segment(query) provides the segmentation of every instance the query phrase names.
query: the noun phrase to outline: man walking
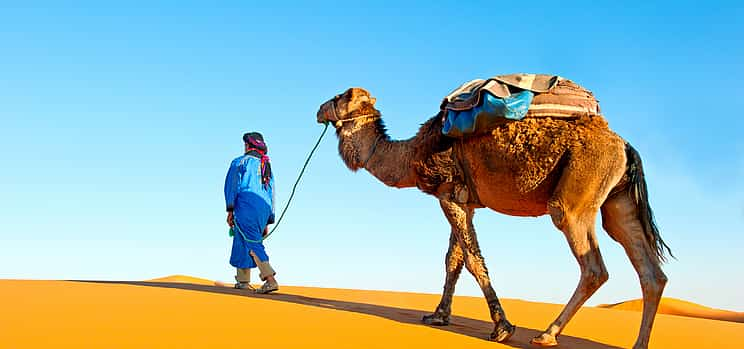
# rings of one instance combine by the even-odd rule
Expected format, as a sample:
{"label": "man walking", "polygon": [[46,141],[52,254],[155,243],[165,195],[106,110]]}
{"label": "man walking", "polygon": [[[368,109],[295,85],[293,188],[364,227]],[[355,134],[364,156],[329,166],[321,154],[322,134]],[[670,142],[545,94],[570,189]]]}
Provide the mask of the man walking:
{"label": "man walking", "polygon": [[227,213],[227,222],[230,227],[233,239],[230,264],[237,269],[235,289],[253,289],[250,285],[250,269],[258,267],[261,280],[266,282],[255,292],[260,293],[268,293],[279,290],[278,284],[275,278],[275,272],[269,263],[269,258],[265,250],[262,239],[268,232],[268,224],[274,224],[274,180],[269,159],[267,155],[268,149],[261,134],[257,132],[243,134],[245,153],[232,161],[226,177],[224,189]]}

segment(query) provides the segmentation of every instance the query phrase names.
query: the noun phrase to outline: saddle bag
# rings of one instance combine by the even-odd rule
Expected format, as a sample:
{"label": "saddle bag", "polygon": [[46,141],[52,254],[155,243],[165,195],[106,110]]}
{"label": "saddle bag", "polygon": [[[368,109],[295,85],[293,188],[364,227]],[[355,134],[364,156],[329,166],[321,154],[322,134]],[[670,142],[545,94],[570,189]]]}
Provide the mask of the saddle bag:
{"label": "saddle bag", "polygon": [[513,74],[493,77],[485,80],[481,79],[472,80],[460,86],[445,97],[440,106],[443,119],[443,135],[459,138],[488,132],[505,123],[531,117],[576,118],[586,115],[600,115],[599,105],[592,93],[571,81],[555,75],[529,74]]}

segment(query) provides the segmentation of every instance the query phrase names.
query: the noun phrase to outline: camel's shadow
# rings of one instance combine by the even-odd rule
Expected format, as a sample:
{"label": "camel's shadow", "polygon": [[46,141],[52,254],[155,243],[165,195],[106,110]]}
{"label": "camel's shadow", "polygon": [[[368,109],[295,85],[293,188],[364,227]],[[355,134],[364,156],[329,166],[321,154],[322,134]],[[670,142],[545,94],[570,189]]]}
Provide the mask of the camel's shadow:
{"label": "camel's shadow", "polygon": [[[252,294],[247,291],[222,287],[182,283],[145,282],[129,281],[105,281],[69,280],[80,282],[107,283],[180,289],[194,291],[224,294],[312,306],[329,309],[352,312],[375,316],[407,324],[414,324],[486,340],[494,326],[490,322],[452,315],[450,326],[429,326],[421,323],[422,317],[428,313],[423,311],[371,304],[326,299],[278,293],[267,295]],[[583,349],[621,349],[618,347],[609,345],[585,339],[563,335],[560,336],[560,348]],[[503,344],[516,348],[527,349],[539,348],[529,343],[530,339],[542,333],[535,329],[518,327],[516,332],[509,341]]]}

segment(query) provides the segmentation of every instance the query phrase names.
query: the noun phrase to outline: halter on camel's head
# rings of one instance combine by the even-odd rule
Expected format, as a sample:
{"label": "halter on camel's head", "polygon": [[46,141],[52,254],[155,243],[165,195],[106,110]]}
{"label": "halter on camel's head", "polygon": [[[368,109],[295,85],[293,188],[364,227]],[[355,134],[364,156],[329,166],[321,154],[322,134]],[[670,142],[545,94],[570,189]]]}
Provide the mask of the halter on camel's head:
{"label": "halter on camel's head", "polygon": [[332,123],[337,129],[347,122],[365,118],[379,118],[380,114],[374,107],[376,99],[370,95],[367,91],[361,88],[350,88],[343,93],[338,95],[322,104],[317,114],[317,123]]}

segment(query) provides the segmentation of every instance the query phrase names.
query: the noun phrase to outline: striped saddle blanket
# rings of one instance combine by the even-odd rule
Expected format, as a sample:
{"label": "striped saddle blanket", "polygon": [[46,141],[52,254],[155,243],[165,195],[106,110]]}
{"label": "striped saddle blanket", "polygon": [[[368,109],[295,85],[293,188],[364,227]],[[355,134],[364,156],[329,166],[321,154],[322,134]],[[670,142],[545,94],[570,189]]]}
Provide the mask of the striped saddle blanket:
{"label": "striped saddle blanket", "polygon": [[558,76],[538,74],[513,74],[497,76],[487,79],[477,79],[463,84],[445,97],[440,107],[443,113],[444,122],[443,133],[448,136],[457,137],[486,132],[510,120],[545,117],[558,118],[578,118],[582,116],[594,116],[601,115],[598,102],[591,92],[571,81]]}

